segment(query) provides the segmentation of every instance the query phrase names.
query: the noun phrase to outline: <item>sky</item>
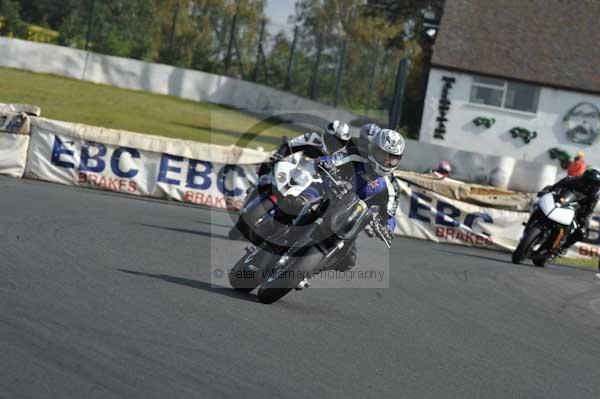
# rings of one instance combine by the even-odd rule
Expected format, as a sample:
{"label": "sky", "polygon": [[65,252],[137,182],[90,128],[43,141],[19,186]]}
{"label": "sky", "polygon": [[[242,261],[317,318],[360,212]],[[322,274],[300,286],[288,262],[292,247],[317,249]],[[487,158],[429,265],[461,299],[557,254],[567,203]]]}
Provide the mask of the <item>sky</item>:
{"label": "sky", "polygon": [[281,27],[289,25],[287,21],[288,16],[294,14],[294,7],[296,0],[267,0],[266,15],[271,21],[274,24],[280,25]]}

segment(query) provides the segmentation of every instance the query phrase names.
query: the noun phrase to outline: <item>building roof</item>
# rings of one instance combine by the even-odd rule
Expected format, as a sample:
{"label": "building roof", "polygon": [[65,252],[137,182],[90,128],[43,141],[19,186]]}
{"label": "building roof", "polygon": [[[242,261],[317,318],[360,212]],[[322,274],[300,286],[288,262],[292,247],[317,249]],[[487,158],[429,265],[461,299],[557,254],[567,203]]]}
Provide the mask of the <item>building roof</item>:
{"label": "building roof", "polygon": [[432,64],[437,66],[531,82],[544,85],[596,93],[600,93],[600,0],[446,0],[444,11],[434,49]]}

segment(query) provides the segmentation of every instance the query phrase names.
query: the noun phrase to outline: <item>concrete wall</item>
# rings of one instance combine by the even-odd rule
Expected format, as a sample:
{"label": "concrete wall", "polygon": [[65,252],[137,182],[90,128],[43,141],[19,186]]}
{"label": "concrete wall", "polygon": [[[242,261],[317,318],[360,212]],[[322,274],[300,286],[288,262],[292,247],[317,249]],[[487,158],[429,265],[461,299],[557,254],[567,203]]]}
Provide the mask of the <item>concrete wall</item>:
{"label": "concrete wall", "polygon": [[169,95],[191,100],[212,102],[267,115],[281,114],[281,110],[310,114],[326,120],[339,119],[349,121],[359,118],[358,115],[265,86],[224,76],[193,70],[178,68],[166,65],[143,62],[125,58],[102,55],[71,48],[0,37],[0,66],[9,67],[44,73],[49,73],[117,87]]}
{"label": "concrete wall", "polygon": [[[559,147],[574,155],[579,151],[585,151],[588,162],[593,166],[600,167],[600,136],[592,145],[576,144],[567,139],[563,118],[573,107],[583,102],[588,102],[600,109],[600,96],[586,94],[543,87],[540,88],[539,104],[537,113],[528,113],[471,103],[469,101],[473,75],[453,72],[433,68],[430,74],[420,137],[421,141],[479,153],[513,157],[517,159],[558,165],[558,161],[549,159],[548,150],[553,147]],[[445,140],[441,140],[433,137],[439,115],[438,104],[442,91],[442,76],[454,77],[456,80],[448,95],[451,104],[447,116]],[[527,145],[519,138],[513,138],[509,132],[510,128],[519,126],[537,132],[538,136]],[[496,122],[491,128],[477,127],[472,123],[473,119],[480,116],[495,118]]]}

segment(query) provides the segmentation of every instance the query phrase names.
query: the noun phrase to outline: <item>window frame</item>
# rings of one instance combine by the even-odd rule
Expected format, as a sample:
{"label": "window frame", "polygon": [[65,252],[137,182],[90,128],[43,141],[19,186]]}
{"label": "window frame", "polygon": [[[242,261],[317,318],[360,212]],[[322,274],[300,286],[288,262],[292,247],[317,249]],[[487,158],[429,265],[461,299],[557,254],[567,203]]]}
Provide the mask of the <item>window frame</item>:
{"label": "window frame", "polygon": [[[507,95],[511,81],[504,79],[490,77],[490,78],[482,76],[472,75],[471,89],[469,93],[469,104],[498,108],[509,111],[521,112],[531,114],[537,114],[539,107],[539,102],[540,88],[534,85],[527,83],[520,83],[518,84],[530,86],[535,92],[534,99],[535,97],[535,111],[526,110],[508,107],[506,105]],[[474,101],[473,98],[474,89],[478,87],[494,90],[502,91],[501,101],[500,105],[488,104]],[[493,79],[503,83],[499,85],[476,81],[479,79]]]}

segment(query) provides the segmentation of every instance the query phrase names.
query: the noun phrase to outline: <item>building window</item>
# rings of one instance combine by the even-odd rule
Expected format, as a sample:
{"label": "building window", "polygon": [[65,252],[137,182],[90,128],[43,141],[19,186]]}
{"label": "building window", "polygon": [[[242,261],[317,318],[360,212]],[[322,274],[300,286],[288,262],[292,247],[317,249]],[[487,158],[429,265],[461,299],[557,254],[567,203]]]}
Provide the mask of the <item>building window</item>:
{"label": "building window", "polygon": [[485,77],[474,77],[470,97],[470,102],[478,104],[482,104],[516,110],[533,113],[537,112],[539,96],[539,89],[531,85],[522,83],[510,82],[505,80]]}

